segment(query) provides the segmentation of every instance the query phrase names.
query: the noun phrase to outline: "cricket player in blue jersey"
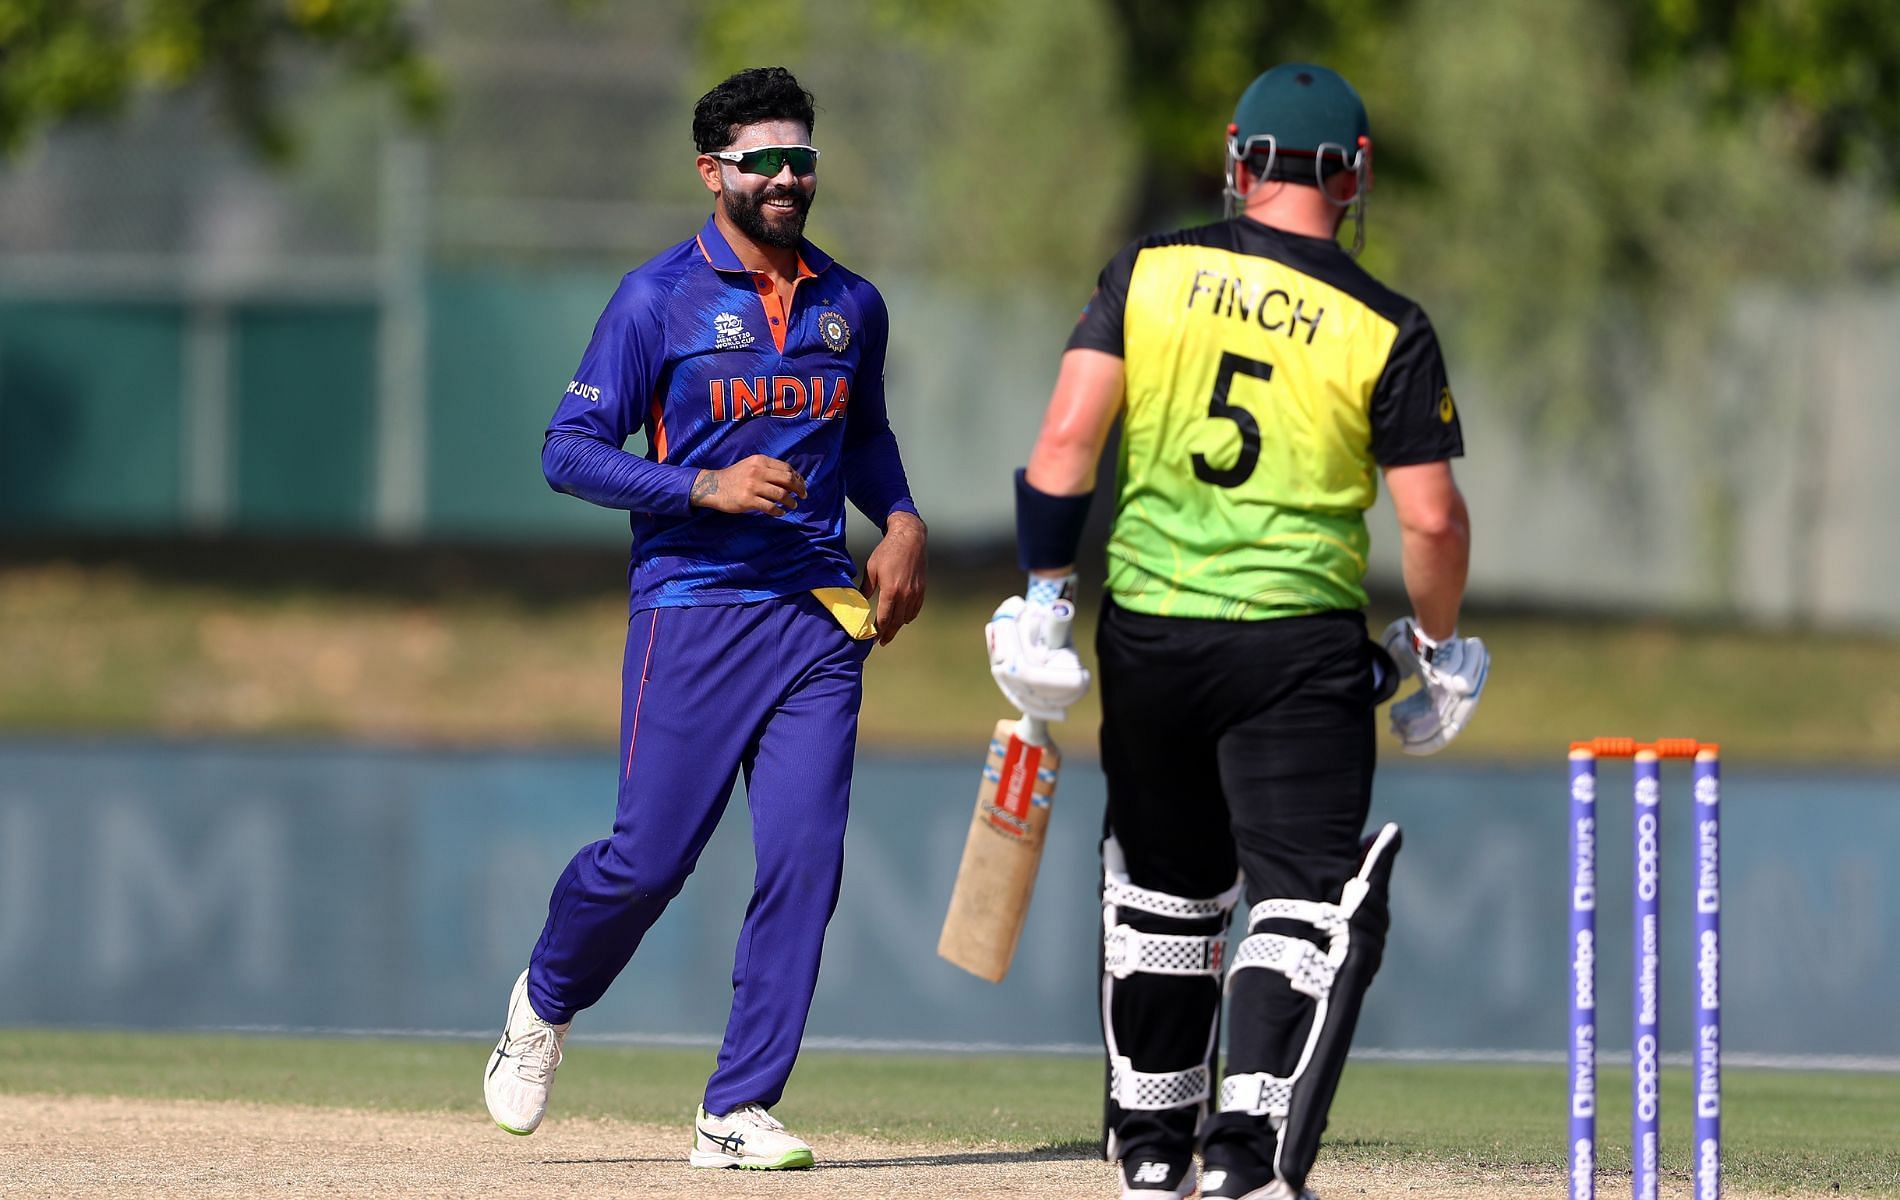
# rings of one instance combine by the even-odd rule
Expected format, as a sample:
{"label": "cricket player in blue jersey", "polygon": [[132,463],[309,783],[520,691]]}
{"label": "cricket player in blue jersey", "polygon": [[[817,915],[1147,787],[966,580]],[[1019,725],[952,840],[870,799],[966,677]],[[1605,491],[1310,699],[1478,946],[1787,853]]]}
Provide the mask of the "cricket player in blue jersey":
{"label": "cricket player in blue jersey", "polygon": [[[611,836],[580,849],[554,885],[544,929],[509,999],[505,1029],[487,1064],[484,1085],[489,1112],[504,1130],[527,1135],[542,1121],[569,1022],[601,997],[691,872],[744,772],[758,869],[737,946],[728,1028],[695,1122],[692,1166],[782,1169],[812,1165],[812,1149],[770,1115],[794,1067],[816,982],[825,928],[838,899],[863,665],[873,641],[886,643],[920,611],[925,587],[925,527],[911,498],[884,399],[888,313],[876,289],[801,236],[817,187],[812,98],[783,67],[740,71],[701,98],[693,115],[698,170],[715,203],[701,230],[623,277],[546,432],[542,465],[553,488],[632,515],[631,611],[624,666],[617,811]],[[855,588],[844,536],[846,499],[884,530]],[[645,456],[621,448],[636,430],[647,435]]]}

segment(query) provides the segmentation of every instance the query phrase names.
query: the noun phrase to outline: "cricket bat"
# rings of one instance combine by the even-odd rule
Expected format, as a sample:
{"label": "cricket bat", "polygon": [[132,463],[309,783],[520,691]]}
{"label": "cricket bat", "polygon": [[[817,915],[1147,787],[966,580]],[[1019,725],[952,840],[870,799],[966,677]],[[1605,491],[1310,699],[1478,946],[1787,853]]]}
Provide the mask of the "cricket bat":
{"label": "cricket bat", "polygon": [[1061,757],[1042,719],[1026,716],[1019,720],[1001,719],[994,729],[976,798],[975,809],[938,947],[940,957],[990,982],[1000,982],[1009,969],[1025,920],[1044,845]]}

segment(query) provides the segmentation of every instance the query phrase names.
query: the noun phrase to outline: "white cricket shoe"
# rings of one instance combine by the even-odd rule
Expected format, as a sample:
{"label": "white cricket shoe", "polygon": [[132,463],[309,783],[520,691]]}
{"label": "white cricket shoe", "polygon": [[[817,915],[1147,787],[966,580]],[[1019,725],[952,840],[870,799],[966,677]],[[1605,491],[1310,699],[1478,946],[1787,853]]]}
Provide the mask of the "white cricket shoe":
{"label": "white cricket shoe", "polygon": [[527,995],[528,971],[523,971],[512,989],[504,1031],[488,1060],[484,1081],[485,1100],[492,1118],[500,1128],[510,1133],[524,1136],[535,1132],[546,1111],[554,1073],[562,1061],[562,1043],[571,1023],[554,1024],[541,1019],[533,1010]]}
{"label": "white cricket shoe", "polygon": [[746,1104],[723,1116],[711,1116],[702,1105],[696,1113],[694,1146],[689,1158],[689,1165],[697,1168],[798,1169],[813,1167],[814,1155],[809,1144],[785,1131],[785,1127],[758,1104]]}
{"label": "white cricket shoe", "polygon": [[1210,1168],[1204,1172],[1201,1179],[1203,1200],[1225,1200],[1228,1196],[1239,1200],[1319,1200],[1311,1191],[1294,1192],[1289,1184],[1276,1178],[1258,1187],[1249,1187],[1239,1184],[1226,1169]]}

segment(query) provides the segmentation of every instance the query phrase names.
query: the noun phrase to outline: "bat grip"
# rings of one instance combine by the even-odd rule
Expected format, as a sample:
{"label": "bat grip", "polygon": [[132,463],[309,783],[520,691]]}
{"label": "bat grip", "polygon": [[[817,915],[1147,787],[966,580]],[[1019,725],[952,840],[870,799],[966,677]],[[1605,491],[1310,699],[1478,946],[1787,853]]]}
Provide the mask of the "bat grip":
{"label": "bat grip", "polygon": [[1047,746],[1051,744],[1047,722],[1041,718],[1024,714],[1016,724],[1016,732],[1023,742],[1030,745]]}

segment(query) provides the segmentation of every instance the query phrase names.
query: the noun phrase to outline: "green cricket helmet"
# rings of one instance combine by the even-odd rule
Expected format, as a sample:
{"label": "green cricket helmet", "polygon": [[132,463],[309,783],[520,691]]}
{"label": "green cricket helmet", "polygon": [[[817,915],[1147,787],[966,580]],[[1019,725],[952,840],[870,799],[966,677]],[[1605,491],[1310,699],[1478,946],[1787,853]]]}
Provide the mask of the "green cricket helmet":
{"label": "green cricket helmet", "polygon": [[1316,187],[1331,199],[1324,183],[1342,171],[1352,171],[1358,178],[1352,197],[1343,204],[1351,209],[1357,224],[1354,254],[1362,247],[1365,199],[1370,188],[1370,129],[1364,105],[1356,90],[1340,74],[1317,64],[1292,63],[1279,65],[1258,76],[1241,95],[1227,132],[1225,193],[1229,217],[1244,206],[1245,194],[1239,188],[1238,166],[1244,162],[1255,179]]}

